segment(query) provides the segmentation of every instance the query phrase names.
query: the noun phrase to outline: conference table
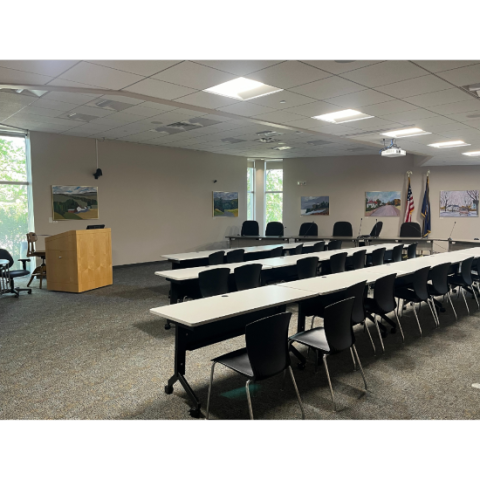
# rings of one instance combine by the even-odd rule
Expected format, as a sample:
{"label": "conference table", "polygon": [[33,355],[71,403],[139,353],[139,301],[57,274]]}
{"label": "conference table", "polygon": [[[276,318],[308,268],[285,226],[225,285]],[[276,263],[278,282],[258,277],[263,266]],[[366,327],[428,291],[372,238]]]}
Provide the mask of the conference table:
{"label": "conference table", "polygon": [[335,274],[256,288],[162,307],[152,308],[150,312],[175,324],[175,342],[174,373],[165,386],[165,393],[172,394],[175,382],[180,382],[194,406],[190,411],[192,417],[199,418],[201,405],[198,399],[186,378],[186,352],[217,343],[244,334],[246,324],[254,321],[286,310],[286,306],[291,303],[299,303],[299,311],[296,331],[303,331],[305,327],[305,316],[302,312],[302,301],[341,290],[364,280],[369,284],[374,284],[377,279],[394,272],[399,277],[407,277],[420,268],[450,262],[458,266],[466,258],[480,256],[480,248],[473,248],[462,251],[442,253],[395,263]]}
{"label": "conference table", "polygon": [[452,240],[454,239],[448,239],[448,251],[455,251],[469,248],[473,248],[480,247],[480,240],[474,240],[476,239],[471,240],[467,239],[458,239]]}
{"label": "conference table", "polygon": [[287,244],[290,242],[296,243],[301,242],[315,242],[325,240],[342,240],[342,242],[349,242],[353,244],[353,246],[357,246],[357,238],[352,236],[298,236],[300,235],[292,236],[249,236],[231,235],[224,237],[229,240],[231,248],[235,244],[237,248],[241,248],[269,244],[276,244],[280,243]]}

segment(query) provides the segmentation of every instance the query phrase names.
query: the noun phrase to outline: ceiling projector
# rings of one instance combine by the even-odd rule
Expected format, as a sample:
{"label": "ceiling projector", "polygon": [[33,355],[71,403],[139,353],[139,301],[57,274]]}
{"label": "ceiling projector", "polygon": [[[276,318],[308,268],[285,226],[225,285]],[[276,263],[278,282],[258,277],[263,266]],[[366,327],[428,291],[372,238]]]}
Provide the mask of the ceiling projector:
{"label": "ceiling projector", "polygon": [[396,157],[406,156],[406,151],[397,147],[392,147],[381,151],[381,156],[393,158]]}

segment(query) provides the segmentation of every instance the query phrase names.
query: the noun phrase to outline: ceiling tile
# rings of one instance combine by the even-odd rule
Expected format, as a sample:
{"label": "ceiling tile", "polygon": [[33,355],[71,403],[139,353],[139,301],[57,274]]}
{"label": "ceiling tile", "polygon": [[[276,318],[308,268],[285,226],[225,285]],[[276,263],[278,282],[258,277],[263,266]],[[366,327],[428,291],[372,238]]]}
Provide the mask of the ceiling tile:
{"label": "ceiling tile", "polygon": [[[259,105],[261,105],[280,110],[306,104],[315,102],[315,99],[285,90],[279,92],[249,100],[249,103],[253,103]],[[285,103],[279,103],[283,101]]]}
{"label": "ceiling tile", "polygon": [[418,67],[407,61],[387,61],[348,72],[341,74],[342,77],[351,80],[368,87],[376,87],[389,84],[391,83],[427,75],[426,71]]}
{"label": "ceiling tile", "polygon": [[344,79],[337,77],[330,77],[326,79],[317,81],[298,87],[292,88],[291,91],[321,100],[360,91],[365,89],[364,87]]}
{"label": "ceiling tile", "polygon": [[90,60],[87,62],[108,67],[114,69],[147,77],[153,75],[182,62],[181,60]]}
{"label": "ceiling tile", "polygon": [[42,97],[33,104],[33,106],[38,107],[43,107],[41,108],[56,110],[61,112],[65,112],[77,107],[77,105],[73,103],[69,103],[61,101],[57,101]]}
{"label": "ceiling tile", "polygon": [[467,101],[476,102],[473,97],[457,88],[448,88],[450,89],[405,98],[404,100],[413,104],[416,105],[427,108],[432,106],[441,105],[463,101]]}
{"label": "ceiling tile", "polygon": [[71,110],[70,113],[78,113],[100,117],[109,116],[112,112],[104,109],[94,107],[84,106],[77,106]]}
{"label": "ceiling tile", "polygon": [[279,60],[268,61],[266,60],[201,60],[195,60],[195,63],[204,65],[229,73],[239,76],[244,76],[262,69],[283,62]]}
{"label": "ceiling tile", "polygon": [[297,61],[287,61],[277,65],[269,67],[254,73],[247,75],[248,78],[273,86],[284,89],[298,86],[318,80],[324,79],[332,75],[318,69]]}
{"label": "ceiling tile", "polygon": [[155,116],[159,114],[159,109],[146,107],[142,104],[138,105],[136,105],[131,107],[124,110],[123,111],[124,113],[137,115],[141,116],[146,117],[146,118]]}
{"label": "ceiling tile", "polygon": [[35,73],[24,72],[7,68],[0,67],[0,84],[37,85],[43,85],[50,81],[53,77],[35,74]]}
{"label": "ceiling tile", "polygon": [[235,75],[227,73],[202,65],[193,62],[185,61],[166,70],[152,77],[152,78],[163,81],[192,88],[199,90],[203,90],[237,78]]}
{"label": "ceiling tile", "polygon": [[406,111],[389,114],[384,114],[380,116],[385,119],[390,121],[401,122],[409,122],[418,120],[432,117],[436,117],[436,114],[427,110],[421,109],[415,109]]}
{"label": "ceiling tile", "polygon": [[217,108],[234,104],[240,102],[234,99],[218,95],[208,93],[203,91],[194,93],[178,98],[177,101],[199,107],[216,109]]}
{"label": "ceiling tile", "polygon": [[[465,112],[449,114],[448,117],[452,120],[454,120],[458,122],[477,122],[480,118],[480,105],[478,105],[476,110],[470,110]],[[471,125],[474,126],[476,125]]]}
{"label": "ceiling tile", "polygon": [[477,100],[472,97],[471,96],[471,100],[464,101],[427,107],[432,111],[442,115],[456,114],[461,113],[474,111],[480,108],[480,100]]}
{"label": "ceiling tile", "polygon": [[250,117],[254,115],[258,115],[264,113],[268,113],[274,111],[270,108],[266,107],[249,103],[250,102],[240,102],[234,105],[219,108],[218,110],[239,115],[246,116]]}
{"label": "ceiling tile", "polygon": [[73,127],[74,128],[69,129],[67,134],[70,135],[87,136],[91,135],[95,133],[99,133],[106,130],[111,127],[103,125],[94,124],[90,123],[82,123],[81,125]]}
{"label": "ceiling tile", "polygon": [[459,61],[453,60],[443,60],[439,61],[431,60],[421,61],[417,60],[413,62],[428,70],[433,73],[436,73],[448,70],[451,70],[459,68],[478,63],[480,63],[478,60]]}
{"label": "ceiling tile", "polygon": [[363,106],[361,111],[367,114],[377,116],[382,116],[387,115],[393,113],[398,113],[410,110],[413,110],[417,108],[415,105],[412,105],[400,100],[392,100],[390,101],[381,103],[369,106]]}
{"label": "ceiling tile", "polygon": [[328,113],[332,113],[341,110],[337,105],[332,105],[332,104],[320,101],[316,101],[311,103],[295,107],[285,109],[284,111],[294,113],[308,117],[312,117]]}
{"label": "ceiling tile", "polygon": [[139,81],[143,79],[144,77],[130,73],[124,72],[106,67],[82,61],[60,76],[61,77],[58,78],[83,83],[89,85],[118,90]]}
{"label": "ceiling tile", "polygon": [[361,68],[370,65],[382,62],[378,60],[372,61],[354,61],[346,63],[339,63],[335,61],[315,60],[302,60],[302,62],[336,75]]}
{"label": "ceiling tile", "polygon": [[389,96],[369,89],[345,95],[333,97],[326,100],[329,103],[347,108],[355,109],[367,105],[371,105],[389,101],[393,99]]}
{"label": "ceiling tile", "polygon": [[153,79],[145,79],[131,86],[124,89],[124,90],[145,95],[171,100],[196,92],[193,89]]}
{"label": "ceiling tile", "polygon": [[94,86],[90,84],[87,84],[73,81],[64,79],[62,78],[56,78],[47,84],[52,86],[69,87],[82,88],[95,89],[106,90],[106,88],[104,87]]}
{"label": "ceiling tile", "polygon": [[280,111],[270,113],[257,115],[253,118],[270,122],[278,122],[283,123],[288,125],[290,121],[301,120],[305,117],[290,112]]}
{"label": "ceiling tile", "polygon": [[448,117],[438,116],[434,116],[436,117],[431,117],[417,120],[415,125],[423,129],[427,129],[430,130],[429,126],[430,127],[438,125],[448,124],[452,123],[452,119],[446,118]]}
{"label": "ceiling tile", "polygon": [[8,92],[0,90],[0,102],[6,104],[18,105],[19,107],[31,104],[37,100],[37,97],[35,97]]}
{"label": "ceiling tile", "polygon": [[55,77],[59,75],[75,65],[79,60],[0,60],[0,67],[3,67],[12,69],[51,77]]}
{"label": "ceiling tile", "polygon": [[51,100],[69,103],[77,105],[82,105],[89,102],[94,98],[101,96],[98,94],[72,93],[73,92],[56,92],[52,91],[44,95],[41,99]]}
{"label": "ceiling tile", "polygon": [[444,81],[433,75],[426,75],[421,77],[416,78],[393,83],[388,85],[376,87],[376,90],[401,99],[418,95],[444,90],[451,89],[451,85]]}
{"label": "ceiling tile", "polygon": [[141,104],[141,106],[158,110],[158,113],[167,111],[175,110],[177,107],[160,103],[156,101],[146,101]]}

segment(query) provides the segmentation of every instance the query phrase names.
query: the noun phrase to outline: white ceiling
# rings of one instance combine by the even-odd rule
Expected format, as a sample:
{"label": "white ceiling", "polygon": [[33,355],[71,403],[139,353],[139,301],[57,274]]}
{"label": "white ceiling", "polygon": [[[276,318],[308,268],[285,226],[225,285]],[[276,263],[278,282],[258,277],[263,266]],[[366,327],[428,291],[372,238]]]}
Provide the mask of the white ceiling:
{"label": "white ceiling", "polygon": [[[30,130],[183,148],[260,158],[281,158],[377,154],[382,146],[382,131],[407,127],[419,127],[433,134],[396,141],[407,152],[431,158],[424,165],[480,164],[480,160],[462,155],[463,151],[480,150],[480,100],[464,91],[461,86],[480,82],[480,61],[362,61],[342,62],[315,60],[289,61],[230,60],[198,61],[139,61],[131,60],[79,61],[0,61],[0,87],[33,86],[49,91],[40,98],[0,90],[0,124]],[[248,101],[240,101],[207,93],[202,90],[238,77],[243,76],[284,89],[280,92]],[[357,109],[376,118],[338,125],[315,120],[310,117],[347,108]],[[450,140],[461,140],[471,143],[471,147],[443,150],[434,149],[427,144]],[[284,151],[274,150],[278,143],[261,143],[258,132],[277,131],[273,139],[292,148]],[[161,130],[175,122],[195,122],[198,128]],[[121,101],[121,110],[117,111],[97,106],[101,100]],[[72,113],[89,116],[79,120],[68,117]],[[320,140],[328,143],[314,145]]]}

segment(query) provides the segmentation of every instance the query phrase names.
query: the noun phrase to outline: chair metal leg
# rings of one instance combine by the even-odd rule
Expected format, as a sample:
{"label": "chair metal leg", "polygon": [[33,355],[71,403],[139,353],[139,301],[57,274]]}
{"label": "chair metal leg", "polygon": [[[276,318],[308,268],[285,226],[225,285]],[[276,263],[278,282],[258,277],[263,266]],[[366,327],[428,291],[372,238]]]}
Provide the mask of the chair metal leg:
{"label": "chair metal leg", "polygon": [[462,294],[467,310],[467,311],[470,316],[470,312],[467,301],[466,300],[465,293],[463,287],[459,287],[459,291],[461,289]]}
{"label": "chair metal leg", "polygon": [[207,404],[206,420],[210,419],[209,418],[209,411],[211,395],[212,388],[213,382],[214,370],[216,363],[217,362],[213,362],[211,370],[210,381],[208,393]]}
{"label": "chair metal leg", "polygon": [[323,356],[323,361],[330,389],[334,411],[335,412],[337,411],[335,401],[333,389],[329,373],[328,366],[326,358],[329,355],[325,354]]}
{"label": "chair metal leg", "polygon": [[365,386],[365,390],[368,390],[368,388],[362,365],[359,358],[358,353],[356,349],[355,345],[352,345],[351,350],[353,349],[353,351],[355,354],[360,370],[362,376],[364,381]]}
{"label": "chair metal leg", "polygon": [[376,326],[380,341],[383,353],[385,350],[384,345],[380,329],[378,323],[377,319],[377,315],[374,315],[374,321]]}
{"label": "chair metal leg", "polygon": [[400,321],[397,312],[395,312],[396,319],[399,326],[400,331],[401,333],[403,343],[405,340],[403,329]]}
{"label": "chair metal leg", "polygon": [[436,315],[434,312],[434,309],[436,309],[436,307],[431,305],[431,300],[429,297],[426,302],[429,307],[430,310],[436,326],[438,327],[439,325]]}
{"label": "chair metal leg", "polygon": [[301,409],[302,415],[302,419],[305,419],[305,413],[303,405],[298,389],[291,366],[288,367],[288,368],[297,397]]}
{"label": "chair metal leg", "polygon": [[363,326],[364,324],[364,328],[368,335],[374,352],[374,355],[376,355],[376,348],[371,335],[368,327],[366,321],[364,321]]}
{"label": "chair metal leg", "polygon": [[454,313],[456,321],[457,319],[458,321],[458,317],[455,309],[453,305],[450,292],[448,292],[447,295],[447,297]]}
{"label": "chair metal leg", "polygon": [[254,420],[253,411],[249,388],[251,380],[248,380],[246,383],[246,391],[249,409],[250,419],[253,420]]}
{"label": "chair metal leg", "polygon": [[430,299],[431,309],[433,314],[434,314],[436,321],[437,327],[440,327],[439,315],[440,311],[440,307],[437,308],[434,297],[431,297]]}
{"label": "chair metal leg", "polygon": [[350,353],[352,358],[354,369],[353,371],[356,371],[356,364],[355,357],[353,353],[352,349],[350,349]]}
{"label": "chair metal leg", "polygon": [[313,317],[312,315],[311,325],[310,329],[312,329],[314,326],[315,314]]}
{"label": "chair metal leg", "polygon": [[476,293],[475,288],[472,283],[472,291],[477,304],[477,309],[480,309],[480,306],[478,298]]}
{"label": "chair metal leg", "polygon": [[413,311],[419,328],[420,334],[420,335],[424,335],[423,334],[419,320],[418,316],[416,311],[415,304],[413,304]]}

